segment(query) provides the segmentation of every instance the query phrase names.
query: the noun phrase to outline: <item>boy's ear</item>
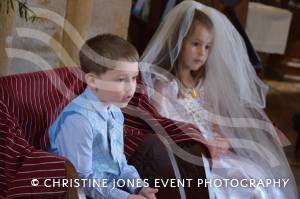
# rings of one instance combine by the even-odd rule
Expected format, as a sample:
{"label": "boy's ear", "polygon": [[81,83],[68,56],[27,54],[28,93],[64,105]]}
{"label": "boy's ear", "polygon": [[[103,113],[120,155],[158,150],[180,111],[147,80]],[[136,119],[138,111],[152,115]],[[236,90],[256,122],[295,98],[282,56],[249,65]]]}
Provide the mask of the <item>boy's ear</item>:
{"label": "boy's ear", "polygon": [[96,89],[97,88],[96,81],[96,75],[93,73],[86,73],[85,76],[85,80],[88,86],[89,85],[92,89]]}

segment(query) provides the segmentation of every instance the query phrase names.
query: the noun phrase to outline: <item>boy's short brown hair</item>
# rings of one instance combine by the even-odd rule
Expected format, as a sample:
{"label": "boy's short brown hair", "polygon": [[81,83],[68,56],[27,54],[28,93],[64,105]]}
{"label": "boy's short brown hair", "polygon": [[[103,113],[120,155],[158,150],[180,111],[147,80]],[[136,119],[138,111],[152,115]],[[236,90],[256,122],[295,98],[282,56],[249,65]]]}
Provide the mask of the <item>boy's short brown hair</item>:
{"label": "boy's short brown hair", "polygon": [[98,63],[94,60],[89,58],[95,56],[87,56],[88,54],[91,55],[87,47],[93,51],[98,55],[115,61],[123,61],[136,62],[140,59],[137,51],[135,47],[130,43],[124,39],[116,35],[110,34],[101,34],[103,35],[98,35],[86,41],[80,50],[79,55],[80,62],[81,68],[83,72],[88,73],[92,72],[98,75],[104,73],[108,70],[113,69],[113,66],[105,66]]}

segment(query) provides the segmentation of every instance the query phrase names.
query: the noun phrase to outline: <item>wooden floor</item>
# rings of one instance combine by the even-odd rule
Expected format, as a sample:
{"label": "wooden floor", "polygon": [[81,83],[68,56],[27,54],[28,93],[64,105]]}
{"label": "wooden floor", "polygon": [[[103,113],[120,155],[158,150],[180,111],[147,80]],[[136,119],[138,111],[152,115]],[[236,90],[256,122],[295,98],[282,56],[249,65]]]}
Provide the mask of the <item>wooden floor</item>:
{"label": "wooden floor", "polygon": [[292,117],[295,112],[300,112],[300,77],[298,80],[297,76],[295,79],[290,79],[286,78],[281,81],[277,80],[268,79],[263,80],[270,86],[270,91],[267,97],[267,106],[266,111],[269,116],[274,123],[284,132],[291,142],[290,146],[285,147],[285,152],[293,172],[296,179],[298,191],[300,197],[300,154],[297,156],[295,155],[294,150],[295,142],[297,137],[297,133],[293,129]]}

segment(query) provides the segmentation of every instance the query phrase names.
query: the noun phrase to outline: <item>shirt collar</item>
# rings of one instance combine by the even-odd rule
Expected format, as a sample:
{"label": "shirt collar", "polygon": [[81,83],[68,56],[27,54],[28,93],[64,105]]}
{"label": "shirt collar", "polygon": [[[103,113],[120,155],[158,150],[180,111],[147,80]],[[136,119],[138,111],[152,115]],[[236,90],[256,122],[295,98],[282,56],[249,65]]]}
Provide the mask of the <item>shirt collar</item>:
{"label": "shirt collar", "polygon": [[92,89],[91,89],[88,85],[83,93],[88,101],[95,109],[103,118],[103,119],[108,120],[109,116],[109,111],[111,112],[113,117],[115,118],[114,112],[112,107],[114,106],[112,105],[107,105],[100,101],[100,100],[95,94]]}

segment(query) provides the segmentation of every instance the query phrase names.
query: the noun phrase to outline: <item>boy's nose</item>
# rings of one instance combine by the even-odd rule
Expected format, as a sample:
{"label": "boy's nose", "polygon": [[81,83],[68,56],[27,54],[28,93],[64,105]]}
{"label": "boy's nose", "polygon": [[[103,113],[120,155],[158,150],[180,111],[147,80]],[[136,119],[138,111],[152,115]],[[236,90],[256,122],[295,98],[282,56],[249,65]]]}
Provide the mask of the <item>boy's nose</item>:
{"label": "boy's nose", "polygon": [[128,93],[131,93],[135,91],[136,86],[136,82],[134,81],[130,81],[127,86],[125,91]]}

